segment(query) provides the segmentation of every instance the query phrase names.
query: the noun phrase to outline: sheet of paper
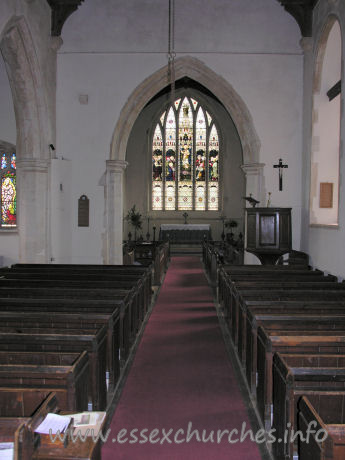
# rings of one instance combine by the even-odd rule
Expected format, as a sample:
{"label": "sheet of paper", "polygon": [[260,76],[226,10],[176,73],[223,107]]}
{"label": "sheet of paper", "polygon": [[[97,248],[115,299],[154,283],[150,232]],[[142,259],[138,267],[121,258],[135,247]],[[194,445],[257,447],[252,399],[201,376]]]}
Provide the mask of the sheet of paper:
{"label": "sheet of paper", "polygon": [[13,460],[14,456],[14,443],[10,442],[3,442],[5,443],[0,443],[0,456],[1,460]]}
{"label": "sheet of paper", "polygon": [[71,417],[67,416],[63,416],[56,414],[49,413],[40,425],[36,428],[35,432],[43,434],[56,434],[58,430],[62,432],[67,428],[70,422]]}

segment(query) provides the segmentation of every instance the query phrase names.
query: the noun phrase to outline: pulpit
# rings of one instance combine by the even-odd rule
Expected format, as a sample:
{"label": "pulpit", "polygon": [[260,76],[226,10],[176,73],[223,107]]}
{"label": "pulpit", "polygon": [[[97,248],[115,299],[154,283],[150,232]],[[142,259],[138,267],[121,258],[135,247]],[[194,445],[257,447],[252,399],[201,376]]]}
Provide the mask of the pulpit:
{"label": "pulpit", "polygon": [[278,258],[282,255],[291,251],[291,208],[258,208],[255,207],[246,209],[246,251],[255,254],[259,259],[263,265],[268,264],[275,264]]}

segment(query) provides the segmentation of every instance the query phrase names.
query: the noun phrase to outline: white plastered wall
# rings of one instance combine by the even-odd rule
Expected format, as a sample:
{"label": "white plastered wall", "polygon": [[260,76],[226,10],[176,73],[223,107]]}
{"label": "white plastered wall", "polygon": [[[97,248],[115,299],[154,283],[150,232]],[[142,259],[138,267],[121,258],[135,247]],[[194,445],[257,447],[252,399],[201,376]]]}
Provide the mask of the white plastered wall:
{"label": "white plastered wall", "polygon": [[[321,226],[317,227],[309,225],[309,201],[311,166],[310,156],[313,146],[311,141],[312,111],[312,91],[305,91],[305,104],[304,145],[304,163],[303,175],[305,179],[303,186],[304,203],[303,210],[303,220],[301,244],[302,249],[310,254],[312,264],[317,267],[345,279],[345,247],[344,243],[345,235],[344,225],[345,221],[344,182],[345,173],[344,152],[344,137],[345,133],[344,112],[344,92],[342,92],[341,99],[340,144],[339,179],[339,213],[338,226]],[[339,20],[342,39],[342,50],[341,71],[342,79],[344,75],[345,29],[345,3],[337,0],[320,0],[317,4],[314,12],[313,27],[313,36],[310,42],[308,62],[305,68],[306,82],[309,88],[313,87],[317,62],[320,41],[329,21]]]}
{"label": "white plastered wall", "polygon": [[[57,152],[70,161],[71,178],[69,203],[72,219],[65,223],[64,234],[71,237],[71,261],[99,262],[103,261],[102,248],[102,235],[104,231],[104,183],[105,161],[116,157],[110,157],[110,143],[122,109],[137,87],[147,78],[165,66],[168,41],[168,3],[153,0],[145,2],[134,1],[130,2],[88,0],[65,23],[62,36],[64,43],[58,53],[57,114]],[[301,181],[303,56],[299,45],[300,33],[296,21],[274,0],[268,0],[216,1],[196,0],[185,2],[177,0],[175,4],[175,49],[178,57],[188,56],[195,57],[220,77],[226,80],[243,101],[249,112],[261,145],[257,162],[264,165],[261,204],[266,205],[267,191],[272,192],[271,205],[293,207],[293,247],[299,250],[301,203]],[[90,228],[77,228],[77,200],[84,193],[90,198]],[[278,192],[278,173],[272,166],[281,158],[290,166],[284,172],[284,190]]]}

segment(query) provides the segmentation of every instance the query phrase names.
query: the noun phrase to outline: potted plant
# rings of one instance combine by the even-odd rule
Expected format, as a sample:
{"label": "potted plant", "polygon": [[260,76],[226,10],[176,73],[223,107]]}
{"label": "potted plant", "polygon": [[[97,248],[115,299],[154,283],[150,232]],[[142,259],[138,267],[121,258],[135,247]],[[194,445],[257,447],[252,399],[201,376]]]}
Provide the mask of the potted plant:
{"label": "potted plant", "polygon": [[142,227],[142,215],[138,212],[140,211],[136,211],[136,207],[134,204],[131,209],[128,212],[125,218],[129,224],[134,230],[134,241],[138,240],[137,239],[137,231],[141,229]]}

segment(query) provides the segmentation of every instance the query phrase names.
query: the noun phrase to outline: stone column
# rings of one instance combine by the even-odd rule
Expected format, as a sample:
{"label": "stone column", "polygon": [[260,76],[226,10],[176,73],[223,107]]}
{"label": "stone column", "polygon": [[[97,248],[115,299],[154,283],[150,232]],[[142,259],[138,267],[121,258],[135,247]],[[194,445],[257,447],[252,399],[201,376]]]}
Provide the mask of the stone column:
{"label": "stone column", "polygon": [[304,155],[302,155],[302,175],[303,179],[302,184],[302,197],[301,220],[301,240],[300,245],[301,249],[307,252],[309,251],[309,233],[310,211],[310,187],[311,165],[311,150],[312,146],[311,142],[312,138],[313,98],[313,86],[315,86],[313,48],[313,39],[309,37],[305,37],[301,39],[300,44],[303,51],[304,57],[303,107],[303,149]]}
{"label": "stone column", "polygon": [[19,242],[19,258],[21,263],[48,263],[50,260],[49,217],[48,211],[49,197],[49,160],[35,159],[24,159],[17,159],[17,196],[18,218]]}
{"label": "stone column", "polygon": [[[241,167],[245,174],[246,182],[246,196],[252,195],[252,197],[260,201],[259,206],[266,207],[265,198],[265,193],[263,171],[265,164],[261,163],[253,163],[251,164],[245,164],[241,166]],[[256,256],[245,251],[244,256],[244,264],[260,264],[259,260]],[[247,230],[245,226],[245,248],[246,246],[246,234]],[[250,206],[249,203],[246,202],[246,206]]]}
{"label": "stone column", "polygon": [[128,162],[121,160],[106,160],[105,187],[105,232],[103,242],[103,259],[105,264],[122,264],[123,223],[123,201],[124,197],[123,188],[123,174]]}

